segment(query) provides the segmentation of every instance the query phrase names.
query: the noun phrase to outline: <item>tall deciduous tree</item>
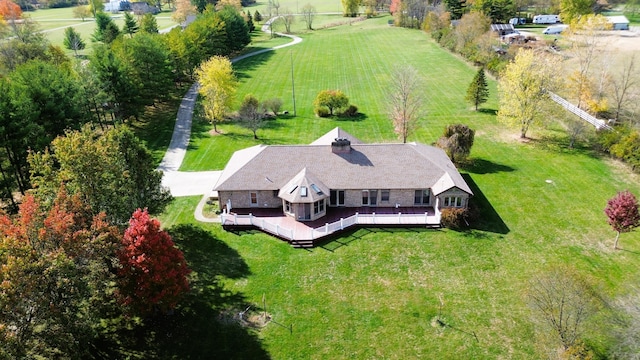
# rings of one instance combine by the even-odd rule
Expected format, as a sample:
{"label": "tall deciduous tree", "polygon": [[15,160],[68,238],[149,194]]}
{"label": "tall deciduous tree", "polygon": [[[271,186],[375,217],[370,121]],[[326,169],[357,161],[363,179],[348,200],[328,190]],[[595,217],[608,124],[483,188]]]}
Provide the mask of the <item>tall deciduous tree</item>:
{"label": "tall deciduous tree", "polygon": [[436,145],[445,151],[453,163],[459,163],[465,160],[469,155],[474,142],[475,131],[471,129],[466,125],[460,124],[456,124],[454,125],[448,125],[445,129],[443,135],[436,143]]}
{"label": "tall deciduous tree", "polygon": [[136,20],[130,12],[125,12],[124,19],[123,32],[131,37],[137,32],[138,32],[139,28],[138,24]]}
{"label": "tall deciduous tree", "polygon": [[399,139],[406,143],[407,139],[413,132],[417,126],[418,119],[424,114],[423,103],[424,102],[420,87],[421,82],[418,72],[411,66],[397,68],[393,73],[389,90],[389,112],[394,128],[395,133],[398,135]]}
{"label": "tall deciduous tree", "polygon": [[617,72],[613,73],[610,80],[610,86],[612,90],[610,95],[613,100],[614,108],[614,120],[618,121],[624,111],[626,106],[631,102],[632,95],[640,84],[640,73],[636,64],[636,57],[634,53],[630,56],[625,58],[623,64],[619,67]]}
{"label": "tall deciduous tree", "polygon": [[239,12],[243,9],[242,8],[241,0],[218,0],[215,7],[217,11],[221,11],[224,7],[229,6],[233,8],[237,11]]}
{"label": "tall deciduous tree", "polygon": [[520,49],[513,61],[508,64],[500,79],[498,88],[500,93],[500,108],[498,112],[498,119],[509,124],[517,125],[520,129],[520,137],[525,138],[531,125],[538,120],[542,110],[542,106],[548,99],[548,91],[553,91],[556,86],[557,78],[553,73],[557,67],[557,60],[540,53],[536,53],[532,50]]}
{"label": "tall deciduous tree", "polygon": [[205,115],[214,126],[214,131],[217,131],[217,124],[223,121],[233,102],[238,83],[233,71],[231,62],[226,58],[219,56],[214,56],[200,66],[196,71],[196,75],[200,85],[199,92],[203,97],[203,106],[205,111]]}
{"label": "tall deciduous tree", "polygon": [[37,23],[29,18],[27,18],[20,21],[10,22],[9,31],[9,39],[0,42],[0,68],[4,73],[9,72],[15,69],[20,65],[34,59],[49,60],[48,50],[50,45],[44,33],[39,30]]}
{"label": "tall deciduous tree", "polygon": [[358,0],[341,0],[343,8],[343,16],[348,17],[353,17],[357,16],[358,12],[359,2]]}
{"label": "tall deciduous tree", "polygon": [[489,93],[488,85],[486,79],[484,68],[480,68],[474,77],[467,91],[466,100],[473,104],[475,107],[476,112],[479,105],[487,101]]}
{"label": "tall deciduous tree", "polygon": [[264,106],[260,104],[259,100],[251,94],[247,94],[244,99],[239,110],[239,116],[241,121],[246,127],[252,131],[254,139],[258,139],[257,135],[257,131],[263,123],[265,110]]}
{"label": "tall deciduous tree", "polygon": [[280,22],[284,25],[285,29],[285,33],[291,33],[291,27],[292,25],[295,21],[295,17],[289,8],[285,8],[281,11],[283,15],[280,16],[278,20]]}
{"label": "tall deciduous tree", "polygon": [[6,21],[14,21],[18,19],[22,16],[22,11],[19,5],[14,2],[10,0],[0,0],[0,17]]}
{"label": "tall deciduous tree", "polygon": [[115,276],[110,270],[115,262],[115,249],[119,236],[117,228],[109,225],[102,215],[92,218],[80,198],[68,196],[62,187],[50,207],[46,207],[29,194],[23,200],[18,215],[13,219],[0,214],[0,339],[0,353],[6,358],[87,358],[91,356],[91,343],[96,337],[104,307],[110,302]]}
{"label": "tall deciduous tree", "polygon": [[88,6],[84,5],[77,5],[73,10],[73,14],[74,18],[78,18],[82,21],[84,22],[88,17],[92,15],[91,11]]}
{"label": "tall deciduous tree", "polygon": [[169,234],[160,229],[160,222],[156,219],[151,219],[147,211],[138,209],[133,214],[129,222],[129,226],[125,232],[122,242],[122,247],[118,254],[120,265],[118,273],[119,277],[118,296],[121,302],[137,314],[144,315],[150,315],[154,310],[167,311],[175,308],[184,294],[189,290],[189,283],[187,277],[190,272],[182,253],[174,244]]}
{"label": "tall deciduous tree", "polygon": [[614,249],[618,249],[618,242],[620,234],[621,233],[629,232],[640,225],[640,216],[638,200],[630,191],[624,191],[617,194],[617,195],[609,200],[605,209],[605,213],[608,218],[608,222],[617,233],[614,245]]}
{"label": "tall deciduous tree", "polygon": [[42,199],[50,199],[56,190],[56,184],[65,183],[69,192],[80,196],[90,207],[94,214],[105,212],[111,221],[117,224],[124,224],[136,208],[147,208],[156,213],[161,212],[171,199],[169,191],[161,186],[162,173],[156,170],[150,153],[139,139],[124,125],[101,132],[92,130],[90,126],[86,126],[80,131],[70,131],[52,142],[51,151],[31,154],[29,159],[32,171],[32,180],[36,194]]}
{"label": "tall deciduous tree", "polygon": [[[535,319],[539,321],[554,334],[559,344],[564,352],[579,344],[580,338],[585,329],[585,321],[595,312],[596,306],[595,300],[588,285],[574,270],[566,268],[558,268],[534,277],[530,283],[528,294],[530,304],[535,312]],[[557,346],[552,346],[552,349],[557,349]]]}
{"label": "tall deciduous tree", "polygon": [[187,17],[191,15],[195,15],[197,12],[196,6],[192,4],[191,0],[176,0],[176,10],[173,12],[172,17],[173,20],[179,23],[182,23],[186,21]]}
{"label": "tall deciduous tree", "polygon": [[104,2],[101,0],[88,0],[90,10],[94,17],[95,19],[97,15],[97,14],[103,11],[104,9]]}
{"label": "tall deciduous tree", "polygon": [[596,0],[560,0],[560,14],[561,18],[564,23],[571,23],[574,19],[578,19],[582,15],[592,14],[594,12],[594,8],[596,4]]}
{"label": "tall deciduous tree", "polygon": [[81,37],[79,33],[75,31],[74,27],[69,27],[65,29],[65,36],[63,40],[63,43],[66,48],[74,51],[76,58],[78,55],[78,50],[83,50],[86,45],[84,41]]}
{"label": "tall deciduous tree", "polygon": [[313,21],[317,12],[314,6],[310,4],[306,4],[302,9],[302,13],[304,21],[308,30],[313,30]]}

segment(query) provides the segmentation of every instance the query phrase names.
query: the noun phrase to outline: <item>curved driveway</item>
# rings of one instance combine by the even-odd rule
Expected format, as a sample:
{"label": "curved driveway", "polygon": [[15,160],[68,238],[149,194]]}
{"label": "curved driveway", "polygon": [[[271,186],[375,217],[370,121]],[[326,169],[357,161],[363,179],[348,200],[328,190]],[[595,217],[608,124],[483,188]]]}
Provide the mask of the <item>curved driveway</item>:
{"label": "curved driveway", "polygon": [[[210,222],[215,220],[202,217],[202,209],[206,201],[212,193],[212,189],[220,175],[222,171],[186,172],[178,171],[185,157],[190,138],[193,110],[198,93],[198,83],[194,83],[183,98],[179,108],[170,144],[158,168],[163,173],[162,185],[168,188],[173,196],[177,197],[182,196],[204,195],[195,211],[196,220]],[[277,35],[291,38],[293,40],[286,44],[249,53],[230,60],[234,63],[246,58],[300,43],[302,39],[296,36],[282,33],[276,33]],[[272,18],[262,26],[262,32],[270,32],[270,24],[277,18]]]}

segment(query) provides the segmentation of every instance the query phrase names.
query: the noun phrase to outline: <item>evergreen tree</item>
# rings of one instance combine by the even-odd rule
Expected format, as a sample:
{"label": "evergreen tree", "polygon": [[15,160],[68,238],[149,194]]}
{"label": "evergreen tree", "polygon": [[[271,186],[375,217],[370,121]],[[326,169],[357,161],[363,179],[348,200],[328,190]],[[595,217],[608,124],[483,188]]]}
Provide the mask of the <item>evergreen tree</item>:
{"label": "evergreen tree", "polygon": [[63,42],[65,47],[70,50],[74,51],[76,58],[78,55],[78,50],[84,49],[86,45],[82,39],[79,33],[75,31],[74,27],[69,27],[65,29],[65,36]]}
{"label": "evergreen tree", "polygon": [[256,10],[253,17],[256,22],[260,22],[264,19],[263,18],[259,11],[257,10]]}
{"label": "evergreen tree", "polygon": [[109,15],[102,12],[98,12],[95,17],[96,27],[93,35],[92,40],[96,42],[102,42],[106,44],[109,44],[115,40],[120,34],[120,30]]}
{"label": "evergreen tree", "polygon": [[477,111],[479,105],[486,102],[489,94],[488,86],[485,75],[484,68],[480,68],[474,77],[467,91],[466,100],[470,102],[475,106],[475,110]]}
{"label": "evergreen tree", "polygon": [[253,32],[255,29],[255,25],[254,25],[252,16],[250,11],[248,11],[246,15],[247,20],[246,20],[249,32]]}
{"label": "evergreen tree", "polygon": [[144,14],[140,22],[140,30],[143,32],[154,34],[152,33],[158,33],[158,27],[156,18],[150,13],[145,13],[147,14]]}
{"label": "evergreen tree", "polygon": [[447,8],[451,15],[451,19],[454,20],[460,19],[465,12],[466,6],[466,1],[464,0],[445,0],[445,3]]}
{"label": "evergreen tree", "polygon": [[139,29],[137,22],[131,13],[127,12],[126,12],[124,16],[124,21],[123,32],[130,35],[131,38]]}

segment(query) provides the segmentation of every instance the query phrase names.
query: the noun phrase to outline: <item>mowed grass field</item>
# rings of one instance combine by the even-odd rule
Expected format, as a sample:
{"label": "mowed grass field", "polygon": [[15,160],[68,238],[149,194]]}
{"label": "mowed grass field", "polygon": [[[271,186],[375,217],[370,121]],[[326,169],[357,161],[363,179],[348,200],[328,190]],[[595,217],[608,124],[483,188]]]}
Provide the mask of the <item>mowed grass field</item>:
{"label": "mowed grass field", "polygon": [[[56,45],[66,50],[63,44],[65,28],[71,26],[80,34],[86,45],[85,49],[77,52],[80,55],[87,55],[91,53],[93,43],[91,39],[95,29],[95,22],[91,16],[82,20],[73,16],[73,7],[68,8],[42,9],[30,12],[25,12],[24,15],[29,17],[38,23],[39,29],[43,31],[52,45]],[[164,11],[155,16],[159,30],[161,30],[178,24],[171,19],[171,12]],[[124,22],[124,13],[115,13],[112,17],[117,26],[122,29]],[[73,51],[67,50],[67,55],[74,55]],[[139,16],[134,16],[139,21]]]}
{"label": "mowed grass field", "polygon": [[[283,242],[259,232],[227,233],[217,225],[195,223],[192,214],[199,197],[177,198],[160,218],[167,230],[189,223],[231,250],[210,253],[187,242],[177,242],[188,253],[206,253],[211,263],[245,271],[241,274],[220,272],[213,286],[222,286],[229,296],[243,299],[242,311],[247,303],[261,310],[264,299],[274,322],[256,332],[260,347],[273,359],[433,358],[452,359],[537,359],[548,357],[545,329],[539,326],[526,300],[531,278],[556,266],[571,267],[590,281],[598,295],[608,301],[634,290],[640,279],[640,233],[622,234],[620,251],[611,250],[615,233],[608,227],[603,210],[608,199],[624,188],[640,194],[639,178],[623,165],[604,159],[587,148],[568,149],[566,135],[552,122],[532,129],[528,143],[518,140],[518,131],[497,123],[493,112],[497,109],[495,82],[490,83],[492,96],[481,112],[474,112],[463,98],[476,69],[443,50],[422,32],[386,26],[388,17],[306,34],[302,44],[236,63],[235,68],[241,81],[238,99],[251,92],[260,99],[280,97],[292,112],[291,61],[294,66],[297,116],[272,121],[257,133],[262,138],[255,142],[248,131],[232,124],[221,125],[222,135],[210,136],[210,127],[198,122],[182,171],[222,169],[234,150],[257,144],[308,143],[337,125],[364,141],[396,141],[385,107],[392,68],[409,64],[419,71],[428,110],[412,140],[432,144],[448,123],[465,123],[477,131],[471,158],[474,162],[461,170],[474,191],[481,218],[475,229],[464,232],[416,229],[360,229],[312,250],[296,250]],[[365,115],[358,121],[315,118],[311,102],[321,89],[342,89]],[[600,312],[588,322],[584,339],[601,356],[611,342],[607,307],[603,305]],[[193,262],[195,274],[208,272],[207,262]],[[202,337],[203,344],[222,340]],[[449,327],[439,326],[435,319],[442,319]]]}

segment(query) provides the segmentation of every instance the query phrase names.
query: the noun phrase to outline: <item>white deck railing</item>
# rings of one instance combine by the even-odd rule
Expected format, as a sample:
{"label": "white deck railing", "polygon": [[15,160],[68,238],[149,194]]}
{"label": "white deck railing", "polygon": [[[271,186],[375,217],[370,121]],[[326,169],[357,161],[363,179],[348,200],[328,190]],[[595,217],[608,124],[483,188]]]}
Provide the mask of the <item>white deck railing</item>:
{"label": "white deck railing", "polygon": [[290,229],[269,221],[264,218],[251,215],[253,214],[243,215],[222,213],[220,216],[222,224],[230,224],[244,226],[254,226],[259,228],[262,230],[290,240],[294,240],[294,231]]}
{"label": "white deck railing", "polygon": [[264,231],[289,240],[314,240],[348,228],[355,225],[435,225],[440,224],[441,216],[439,209],[435,208],[435,215],[430,215],[426,212],[423,214],[378,214],[374,213],[370,214],[356,214],[316,228],[310,228],[296,232],[292,229],[286,228],[263,217],[256,217],[251,214],[247,215],[228,214],[224,213],[220,215],[222,224],[238,225],[243,226],[254,226]]}

